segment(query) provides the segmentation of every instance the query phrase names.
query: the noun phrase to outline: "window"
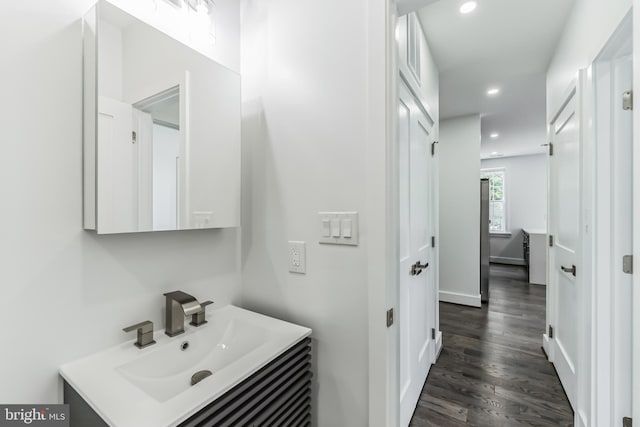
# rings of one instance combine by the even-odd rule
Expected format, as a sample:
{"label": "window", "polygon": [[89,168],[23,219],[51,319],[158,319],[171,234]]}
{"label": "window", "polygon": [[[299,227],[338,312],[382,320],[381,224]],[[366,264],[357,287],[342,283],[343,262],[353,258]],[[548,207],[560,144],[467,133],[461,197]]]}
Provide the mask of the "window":
{"label": "window", "polygon": [[506,209],[505,186],[505,172],[504,167],[500,169],[487,169],[481,170],[481,178],[489,178],[489,213],[490,225],[489,230],[493,233],[506,233]]}

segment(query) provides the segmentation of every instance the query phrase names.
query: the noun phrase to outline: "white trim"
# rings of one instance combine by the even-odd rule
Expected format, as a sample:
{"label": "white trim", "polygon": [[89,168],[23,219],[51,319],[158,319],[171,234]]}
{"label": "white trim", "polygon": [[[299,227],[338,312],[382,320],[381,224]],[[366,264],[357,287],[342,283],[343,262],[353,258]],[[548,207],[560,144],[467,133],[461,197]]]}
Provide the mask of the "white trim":
{"label": "white trim", "polygon": [[439,299],[441,302],[445,302],[476,307],[481,307],[481,294],[473,295],[465,294],[453,292],[443,291],[439,291]]}
{"label": "white trim", "polygon": [[443,346],[443,335],[441,331],[437,331],[436,335],[435,346],[435,361],[436,363],[441,353]]}
{"label": "white trim", "polygon": [[370,426],[377,427],[397,425],[399,421],[398,361],[399,337],[397,325],[387,328],[384,318],[387,309],[397,306],[398,278],[397,235],[397,219],[393,201],[396,196],[394,186],[396,127],[397,101],[397,47],[395,38],[396,6],[394,0],[385,0],[381,2],[370,2],[367,8],[368,29],[367,40],[368,65],[367,70],[367,90],[369,101],[367,107],[367,137],[369,142],[364,154],[366,161],[366,211],[370,213],[365,220],[364,227],[378,231],[369,235],[367,249],[367,270],[369,318],[368,323],[369,346],[368,351],[368,417]]}
{"label": "white trim", "polygon": [[623,153],[633,150],[629,145],[629,116],[624,122],[622,118],[630,113],[621,110],[618,90],[623,73],[619,73],[619,66],[624,63],[628,70],[631,64],[625,61],[632,41],[632,15],[628,13],[595,59],[592,66],[592,78],[587,82],[592,100],[588,113],[594,124],[588,135],[591,154],[590,162],[593,172],[588,184],[593,187],[594,198],[590,202],[594,233],[592,237],[593,248],[590,254],[585,253],[585,261],[590,260],[592,267],[589,272],[594,283],[615,283],[617,286],[594,286],[592,290],[592,344],[591,367],[593,408],[591,412],[592,425],[613,425],[618,423],[618,419],[632,414],[628,409],[632,404],[629,394],[631,390],[631,380],[628,374],[632,369],[630,357],[632,335],[630,323],[632,312],[629,299],[632,287],[632,278],[620,271],[620,256],[631,252],[632,238],[629,234],[630,206],[620,207],[619,197],[626,199],[631,187],[632,171],[622,165],[629,158]]}
{"label": "white trim", "polygon": [[552,355],[551,357],[550,350],[550,340],[547,334],[545,332],[543,335],[543,339],[542,346],[545,353],[549,362],[553,362]]}
{"label": "white trim", "polygon": [[[633,377],[632,382],[632,405],[633,419],[640,420],[640,304],[640,292],[636,291],[640,289],[640,274],[633,274],[633,298],[632,309],[633,317],[632,321],[633,339],[632,362],[633,360],[632,373]],[[633,192],[633,251],[636,257],[640,256],[640,150],[634,149],[633,158]],[[634,70],[634,92],[640,95],[640,43],[634,42],[640,39],[640,0],[633,0],[633,10]],[[637,101],[634,101],[633,119],[634,125],[634,147],[640,147],[640,107]]]}
{"label": "white trim", "polygon": [[525,266],[526,265],[526,261],[525,260],[521,258],[503,257],[494,256],[490,256],[490,263],[504,264],[511,265]]}
{"label": "white trim", "polygon": [[585,415],[584,414],[581,410],[577,415],[578,422],[578,426],[576,427],[586,427],[588,426]]}

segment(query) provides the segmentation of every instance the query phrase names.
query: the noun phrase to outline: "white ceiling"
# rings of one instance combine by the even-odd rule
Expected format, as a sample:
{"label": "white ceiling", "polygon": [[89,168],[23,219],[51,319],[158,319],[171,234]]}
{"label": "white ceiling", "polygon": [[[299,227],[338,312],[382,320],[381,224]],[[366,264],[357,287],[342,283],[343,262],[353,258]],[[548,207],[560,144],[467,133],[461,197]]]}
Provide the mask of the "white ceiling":
{"label": "white ceiling", "polygon": [[[545,104],[546,71],[575,0],[478,0],[478,8],[473,12],[464,16],[458,11],[462,0],[439,0],[420,10],[418,14],[440,73],[440,105],[441,119],[470,114],[480,114],[482,118],[482,136],[481,155],[488,158],[491,152],[498,152],[507,156],[545,152],[541,144],[546,143]],[[491,98],[486,95],[487,87],[497,86],[502,90],[498,96]],[[495,140],[489,139],[489,133],[498,132],[501,136]]]}

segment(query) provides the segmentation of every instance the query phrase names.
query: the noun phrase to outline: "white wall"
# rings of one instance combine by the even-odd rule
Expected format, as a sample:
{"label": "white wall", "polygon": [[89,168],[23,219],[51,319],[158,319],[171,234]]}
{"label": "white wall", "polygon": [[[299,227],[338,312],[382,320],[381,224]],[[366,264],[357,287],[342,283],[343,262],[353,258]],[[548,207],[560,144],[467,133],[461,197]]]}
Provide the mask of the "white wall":
{"label": "white wall", "polygon": [[633,0],[576,0],[575,5],[553,58],[549,66],[547,76],[547,116],[555,114],[572,79],[575,78],[579,69],[588,67],[603,47],[610,36],[620,23],[631,7]]}
{"label": "white wall", "polygon": [[482,160],[480,168],[505,168],[506,189],[507,231],[513,234],[509,236],[490,236],[490,254],[492,262],[524,263],[523,254],[523,240],[522,229],[546,229],[547,201],[547,188],[546,155],[531,155]]}
{"label": "white wall", "polygon": [[[368,103],[367,4],[365,0],[344,1],[244,0],[242,6],[243,144],[243,304],[247,307],[310,327],[313,331],[317,406],[314,410],[318,426],[368,426],[368,334],[369,330],[367,260],[371,233],[385,234],[384,226],[374,231],[368,228],[367,151],[374,138],[367,138]],[[317,212],[326,211],[360,211],[360,246],[354,247],[318,244],[320,229]],[[307,275],[288,273],[287,240],[306,241]],[[373,190],[384,195],[384,185]]]}
{"label": "white wall", "polygon": [[440,300],[462,304],[480,306],[480,217],[480,155],[481,123],[479,114],[441,121],[439,146],[440,154],[439,162],[440,204],[440,253],[439,257],[440,283]]}
{"label": "white wall", "polygon": [[[4,119],[3,157],[0,161],[0,184],[3,201],[0,216],[1,301],[0,321],[3,325],[0,401],[7,403],[49,403],[60,401],[57,367],[62,363],[135,337],[120,330],[125,326],[148,318],[162,328],[163,291],[181,289],[203,299],[211,299],[222,304],[235,299],[240,282],[238,231],[220,230],[103,236],[83,231],[82,224],[81,17],[91,6],[93,0],[36,0],[29,2],[3,2],[0,14],[0,48],[5,66],[0,67],[0,79],[6,83],[0,113]],[[229,49],[238,50],[237,44]]]}

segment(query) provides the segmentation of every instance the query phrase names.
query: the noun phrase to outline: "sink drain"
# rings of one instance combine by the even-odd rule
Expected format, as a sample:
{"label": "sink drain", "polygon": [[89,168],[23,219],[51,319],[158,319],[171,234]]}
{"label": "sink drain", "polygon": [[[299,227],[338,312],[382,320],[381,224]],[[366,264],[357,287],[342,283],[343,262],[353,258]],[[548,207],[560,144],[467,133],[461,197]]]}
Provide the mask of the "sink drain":
{"label": "sink drain", "polygon": [[192,375],[191,380],[191,384],[192,386],[198,383],[208,377],[212,375],[212,372],[208,370],[201,370]]}
{"label": "sink drain", "polygon": [[182,351],[184,351],[188,349],[189,347],[189,342],[187,341],[183,342],[182,342],[180,347]]}

